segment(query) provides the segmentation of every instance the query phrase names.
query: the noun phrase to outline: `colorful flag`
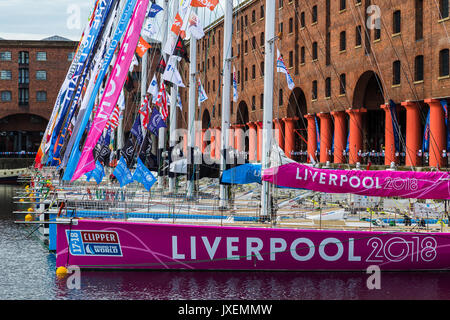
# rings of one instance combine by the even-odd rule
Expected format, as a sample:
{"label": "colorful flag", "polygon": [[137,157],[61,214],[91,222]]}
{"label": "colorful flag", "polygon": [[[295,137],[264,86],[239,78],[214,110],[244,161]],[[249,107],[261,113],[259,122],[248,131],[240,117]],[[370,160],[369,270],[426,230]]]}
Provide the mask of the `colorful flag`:
{"label": "colorful flag", "polygon": [[132,177],[133,179],[134,180],[144,185],[145,188],[148,192],[150,189],[156,181],[156,179],[148,168],[144,165],[142,161],[138,157],[137,162],[137,166],[135,171]]}
{"label": "colorful flag", "polygon": [[156,72],[161,73],[161,74],[164,73],[164,72],[166,68],[166,63],[163,56],[161,56],[160,60],[156,68]]}
{"label": "colorful flag", "polygon": [[430,132],[430,110],[428,110],[428,112],[425,125],[424,132],[423,143],[423,147],[422,145],[423,152],[428,152],[429,150]]}
{"label": "colorful flag", "polygon": [[178,36],[172,33],[169,33],[165,44],[163,48],[163,52],[170,56],[173,54],[175,46],[176,46],[178,38],[179,38]]}
{"label": "colorful flag", "polygon": [[128,168],[123,156],[121,156],[115,169],[113,173],[114,176],[116,177],[120,184],[120,187],[122,187],[129,183],[133,182],[132,175],[129,169]]}
{"label": "colorful flag", "polygon": [[219,2],[219,0],[192,0],[191,2],[191,6],[194,7],[205,7],[213,11]]}
{"label": "colorful flag", "polygon": [[151,7],[150,8],[147,16],[150,18],[154,18],[159,12],[163,10],[164,9],[155,3],[152,3]]}
{"label": "colorful flag", "polygon": [[144,129],[147,129],[148,122],[149,118],[148,105],[148,96],[145,96],[144,101],[141,106],[138,112],[142,115],[143,119],[142,120],[142,125]]}
{"label": "colorful flag", "polygon": [[159,130],[162,127],[167,127],[164,121],[163,120],[161,115],[157,108],[153,108],[150,118],[148,126],[148,130],[154,134],[154,135],[158,136]]}
{"label": "colorful flag", "polygon": [[178,57],[184,58],[187,63],[190,63],[189,57],[188,56],[186,47],[185,47],[183,39],[180,37],[178,37],[176,44],[173,51],[173,55],[180,56]]}
{"label": "colorful flag", "polygon": [[233,101],[236,103],[238,100],[238,95],[237,80],[235,66],[233,66]]}
{"label": "colorful flag", "polygon": [[199,105],[203,102],[207,100],[208,98],[204,89],[201,82],[200,78],[198,78],[198,101]]}
{"label": "colorful flag", "polygon": [[291,90],[293,90],[295,86],[295,84],[286,67],[284,63],[284,61],[278,49],[277,50],[277,72],[283,73],[285,74],[288,87]]}
{"label": "colorful flag", "polygon": [[152,102],[153,104],[156,103],[157,98],[159,90],[158,89],[158,84],[155,73],[154,75],[147,91],[147,93],[152,95]]}
{"label": "colorful flag", "polygon": [[139,65],[138,58],[137,60],[136,55],[133,55],[132,61],[130,65],[129,70],[130,74],[132,71],[133,73],[134,67]]}
{"label": "colorful flag", "polygon": [[176,57],[171,56],[173,57],[170,57],[163,75],[163,79],[170,82],[179,87],[185,87],[180,74],[175,64],[176,62]]}
{"label": "colorful flag", "polygon": [[198,40],[204,37],[205,33],[204,34],[203,26],[200,20],[197,15],[193,12],[191,12],[188,22],[188,26],[187,28],[190,32],[191,36],[192,36]]}
{"label": "colorful flag", "polygon": [[139,145],[142,144],[143,139],[143,135],[142,133],[140,116],[137,116],[132,128],[131,127],[131,132],[137,140],[137,144]]}
{"label": "colorful flag", "polygon": [[147,18],[144,24],[142,31],[142,35],[148,38],[151,38],[160,33],[160,29],[158,24],[155,20],[148,18]]}
{"label": "colorful flag", "polygon": [[180,109],[180,110],[184,109],[182,107],[182,103],[180,93],[178,90],[177,99],[177,107],[181,108]]}
{"label": "colorful flag", "polygon": [[181,29],[183,25],[183,21],[178,12],[175,17],[175,20],[171,28],[171,30],[175,35],[179,36],[181,32]]}
{"label": "colorful flag", "polygon": [[99,184],[101,183],[103,178],[105,175],[104,168],[102,164],[97,160],[96,162],[96,166],[94,170],[90,172],[90,174],[88,178],[88,182],[92,177],[96,180],[97,184]]}
{"label": "colorful flag", "polygon": [[136,48],[143,22],[146,14],[146,10],[148,5],[148,1],[142,0],[138,0],[132,17],[129,23],[128,28],[123,40],[122,45],[115,64],[112,70],[106,86],[105,93],[100,102],[98,115],[94,118],[92,125],[85,142],[83,151],[71,180],[73,181],[79,178],[86,172],[90,171],[96,166],[93,158],[92,151],[110,117],[117,102],[126,77],[126,73],[118,71],[128,69],[134,53],[134,48]]}
{"label": "colorful flag", "polygon": [[447,140],[446,147],[448,152],[450,149],[450,127],[448,124],[448,109],[447,100],[445,99],[441,99],[440,102],[443,108],[444,112],[444,116],[446,128],[447,133],[446,136],[446,142]]}
{"label": "colorful flag", "polygon": [[136,53],[142,58],[149,48],[151,48],[151,45],[146,42],[141,36],[140,38],[136,49]]}
{"label": "colorful flag", "polygon": [[155,104],[161,108],[161,113],[164,121],[168,117],[169,111],[168,113],[167,103],[167,99],[165,87],[164,82],[162,82],[161,85],[161,87],[157,97]]}

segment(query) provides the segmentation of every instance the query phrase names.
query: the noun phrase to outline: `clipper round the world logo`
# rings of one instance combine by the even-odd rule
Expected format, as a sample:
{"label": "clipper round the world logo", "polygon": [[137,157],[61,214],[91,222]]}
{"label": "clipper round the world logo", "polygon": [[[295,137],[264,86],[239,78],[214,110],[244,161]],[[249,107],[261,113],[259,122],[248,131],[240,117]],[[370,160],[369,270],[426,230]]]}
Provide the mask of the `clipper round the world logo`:
{"label": "clipper round the world logo", "polygon": [[70,252],[71,255],[82,256],[87,256],[91,255],[96,256],[122,256],[122,252],[118,235],[115,231],[97,231],[75,230],[66,230],[66,235],[68,240]]}

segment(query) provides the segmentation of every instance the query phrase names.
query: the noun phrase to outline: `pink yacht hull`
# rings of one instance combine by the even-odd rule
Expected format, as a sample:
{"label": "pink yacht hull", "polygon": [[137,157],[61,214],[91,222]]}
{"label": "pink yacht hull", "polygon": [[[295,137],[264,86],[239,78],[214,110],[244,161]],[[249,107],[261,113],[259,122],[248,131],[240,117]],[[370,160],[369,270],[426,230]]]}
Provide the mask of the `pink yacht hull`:
{"label": "pink yacht hull", "polygon": [[450,233],[359,231],[319,230],[298,229],[192,225],[82,219],[75,225],[57,224],[57,267],[75,265],[83,269],[153,269],[200,270],[254,270],[327,271],[365,271],[370,265],[377,265],[382,270],[450,270]]}

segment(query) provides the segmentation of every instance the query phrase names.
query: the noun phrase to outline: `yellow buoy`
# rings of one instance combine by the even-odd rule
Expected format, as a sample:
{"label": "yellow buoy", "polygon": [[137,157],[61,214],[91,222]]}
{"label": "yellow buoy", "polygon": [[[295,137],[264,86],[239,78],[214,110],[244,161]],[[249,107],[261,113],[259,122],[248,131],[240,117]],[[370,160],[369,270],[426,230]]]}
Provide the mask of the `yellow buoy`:
{"label": "yellow buoy", "polygon": [[34,218],[33,217],[31,214],[27,214],[25,217],[25,221],[33,221]]}
{"label": "yellow buoy", "polygon": [[24,202],[24,199],[22,198],[18,201],[20,202]]}
{"label": "yellow buoy", "polygon": [[56,275],[60,277],[63,277],[67,275],[68,271],[66,267],[62,266],[61,266],[56,269]]}
{"label": "yellow buoy", "polygon": [[28,212],[32,212],[35,210],[32,208],[28,208],[27,210]]}

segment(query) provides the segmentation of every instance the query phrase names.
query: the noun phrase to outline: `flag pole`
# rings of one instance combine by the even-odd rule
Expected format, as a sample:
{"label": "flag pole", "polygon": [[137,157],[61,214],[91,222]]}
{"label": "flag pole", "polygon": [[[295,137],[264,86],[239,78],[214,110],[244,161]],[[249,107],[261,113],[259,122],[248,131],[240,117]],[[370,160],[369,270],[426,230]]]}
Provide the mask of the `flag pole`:
{"label": "flag pole", "polygon": [[[171,89],[170,103],[169,122],[170,127],[169,128],[169,153],[173,152],[176,143],[177,117],[177,107],[178,87],[174,83]],[[173,156],[171,153],[169,156],[169,192],[172,193],[175,191],[176,178],[175,173],[170,172],[170,163]],[[179,0],[173,0],[172,17],[173,21],[178,11],[179,4]],[[174,60],[174,67],[177,68],[178,63]]]}
{"label": "flag pole", "polygon": [[[165,145],[165,127],[159,128],[158,137],[158,187],[163,189],[164,178],[162,175],[162,158],[163,152]],[[163,0],[163,23],[162,34],[161,49],[167,41],[168,25],[168,0]],[[161,81],[165,81],[162,78]]]}
{"label": "flag pole", "polygon": [[[221,160],[220,169],[222,174],[227,169],[228,149],[229,140],[228,142],[230,123],[230,102],[231,83],[230,85],[231,77],[231,50],[230,46],[232,42],[232,34],[233,4],[233,0],[226,0],[224,16],[224,24],[223,67],[223,82],[222,105],[221,142],[222,150],[220,158]],[[219,197],[220,197],[219,206],[222,208],[227,208],[228,204],[228,185],[220,184]]]}
{"label": "flag pole", "polygon": [[[272,130],[273,108],[273,93],[274,71],[274,55],[275,27],[275,14],[276,10],[275,5],[275,1],[271,0],[266,0],[265,25],[265,56],[264,89],[264,96],[263,129],[262,158],[262,172],[269,167],[270,155],[270,151],[272,143]],[[261,196],[261,215],[263,219],[267,219],[271,212],[270,187],[268,181],[262,181]]]}
{"label": "flag pole", "polygon": [[[187,162],[187,198],[192,200],[194,193],[194,189],[195,175],[194,168],[195,170],[194,162],[195,138],[196,134],[195,119],[196,97],[196,71],[197,39],[191,35],[189,48],[190,52],[189,77],[189,82],[188,123],[188,139]],[[198,9],[194,6],[191,10],[196,14]]]}

